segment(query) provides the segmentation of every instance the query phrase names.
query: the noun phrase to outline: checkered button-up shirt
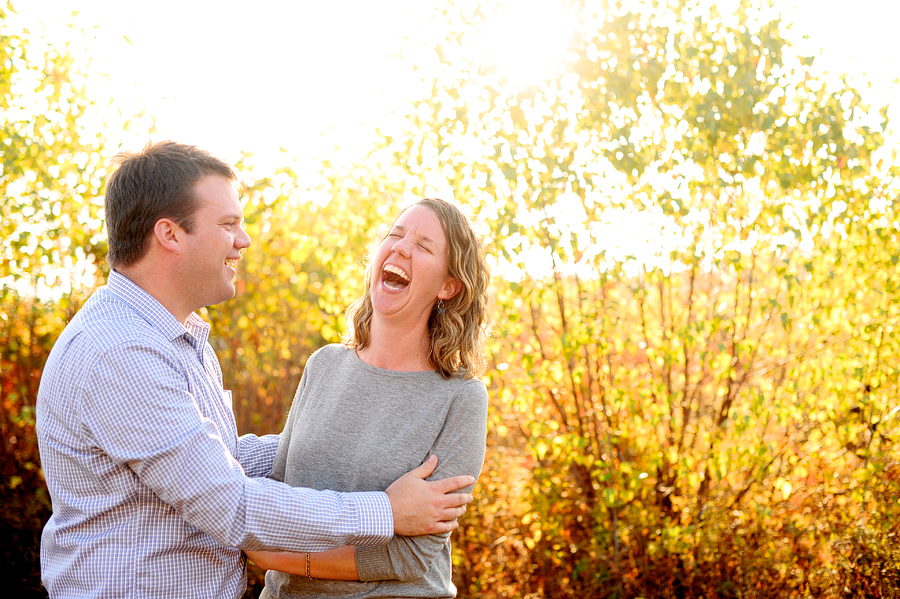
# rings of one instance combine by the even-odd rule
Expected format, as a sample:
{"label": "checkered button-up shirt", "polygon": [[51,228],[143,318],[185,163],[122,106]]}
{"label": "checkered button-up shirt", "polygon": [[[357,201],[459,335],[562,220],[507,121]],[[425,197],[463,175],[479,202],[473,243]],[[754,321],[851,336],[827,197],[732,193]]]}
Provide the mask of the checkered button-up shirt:
{"label": "checkered button-up shirt", "polygon": [[387,496],[382,492],[345,494],[288,487],[267,478],[280,436],[237,436],[229,392],[223,390],[220,366],[208,341],[209,325],[194,313],[183,326],[162,305],[124,276],[112,271],[107,286],[97,291],[70,323],[56,343],[44,369],[37,401],[37,428],[42,465],[53,503],[53,514],[43,530],[41,549],[42,579],[52,598],[80,597],[240,597],[246,586],[241,549],[320,551],[343,545],[382,544],[392,537],[393,521]]}

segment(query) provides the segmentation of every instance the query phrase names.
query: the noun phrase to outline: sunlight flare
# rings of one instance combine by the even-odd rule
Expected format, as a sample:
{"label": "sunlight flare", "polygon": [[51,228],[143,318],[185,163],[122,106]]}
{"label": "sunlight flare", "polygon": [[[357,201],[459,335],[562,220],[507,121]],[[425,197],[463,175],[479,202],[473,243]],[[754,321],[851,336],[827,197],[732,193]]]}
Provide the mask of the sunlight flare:
{"label": "sunlight flare", "polygon": [[488,52],[501,75],[514,85],[536,83],[554,71],[562,60],[574,31],[574,20],[558,0],[512,0],[494,14],[488,26]]}

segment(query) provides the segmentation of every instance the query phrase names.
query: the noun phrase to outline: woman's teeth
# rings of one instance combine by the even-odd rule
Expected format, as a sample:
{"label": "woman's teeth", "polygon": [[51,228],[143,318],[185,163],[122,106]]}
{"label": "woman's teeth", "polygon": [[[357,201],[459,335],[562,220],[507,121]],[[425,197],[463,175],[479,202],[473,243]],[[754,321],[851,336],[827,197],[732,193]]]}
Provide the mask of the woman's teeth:
{"label": "woman's teeth", "polygon": [[395,290],[400,290],[409,285],[409,277],[403,270],[396,266],[392,265],[386,265],[383,270],[382,279],[383,283],[388,289]]}

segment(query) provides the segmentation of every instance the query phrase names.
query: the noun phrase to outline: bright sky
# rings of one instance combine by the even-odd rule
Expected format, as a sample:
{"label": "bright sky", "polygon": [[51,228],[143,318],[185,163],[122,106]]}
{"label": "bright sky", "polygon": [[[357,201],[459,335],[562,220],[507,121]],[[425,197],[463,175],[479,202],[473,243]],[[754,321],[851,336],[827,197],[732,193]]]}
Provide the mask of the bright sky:
{"label": "bright sky", "polygon": [[[255,152],[263,165],[270,159],[280,164],[279,147],[301,162],[326,155],[336,144],[356,153],[368,148],[372,127],[385,122],[410,94],[411,73],[404,72],[389,59],[399,46],[396,37],[414,32],[427,22],[435,3],[431,0],[257,0],[253,2],[184,0],[158,0],[150,4],[117,0],[19,0],[14,4],[25,22],[42,21],[51,33],[65,24],[74,5],[79,9],[78,25],[94,28],[87,40],[93,71],[109,73],[109,84],[95,81],[92,93],[109,94],[126,110],[138,103],[157,117],[158,138],[170,138],[197,144],[233,161],[242,149]],[[877,89],[888,89],[888,83],[900,76],[900,59],[891,41],[900,18],[900,2],[890,0],[806,0],[779,0],[794,17],[797,32],[809,34],[812,45],[823,48],[822,67],[872,79]],[[546,30],[554,23],[566,24],[552,13],[559,0],[513,0],[516,8],[491,32],[501,36],[513,31]],[[533,38],[524,40],[519,53],[527,59],[515,63],[515,52],[504,58],[518,77],[528,78],[528,65],[539,64]],[[893,113],[897,119],[900,96],[894,87]],[[146,139],[127,141],[140,147]]]}
{"label": "bright sky", "polygon": [[377,123],[391,113],[391,103],[403,100],[403,80],[389,56],[399,48],[395,39],[410,22],[425,19],[428,2],[409,0],[370,2],[355,0],[257,0],[253,2],[182,0],[157,0],[149,4],[106,0],[17,0],[15,9],[26,22],[42,22],[51,33],[61,31],[75,6],[78,10],[77,25],[90,29],[88,52],[93,57],[91,73],[109,73],[109,83],[93,80],[93,97],[113,96],[126,113],[140,105],[157,118],[157,138],[169,138],[197,144],[233,161],[243,149],[272,157],[283,147],[300,159],[321,155],[337,145],[362,150],[368,141],[361,123]]}

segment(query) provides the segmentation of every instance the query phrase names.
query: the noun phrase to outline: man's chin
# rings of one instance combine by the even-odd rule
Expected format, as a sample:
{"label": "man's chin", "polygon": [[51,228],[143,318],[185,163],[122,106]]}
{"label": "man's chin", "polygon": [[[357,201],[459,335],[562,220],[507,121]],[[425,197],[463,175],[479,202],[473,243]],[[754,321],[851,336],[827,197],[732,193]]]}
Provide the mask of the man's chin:
{"label": "man's chin", "polygon": [[232,284],[227,287],[223,288],[217,297],[215,302],[208,305],[216,305],[222,303],[231,299],[235,297],[236,293],[236,287]]}

